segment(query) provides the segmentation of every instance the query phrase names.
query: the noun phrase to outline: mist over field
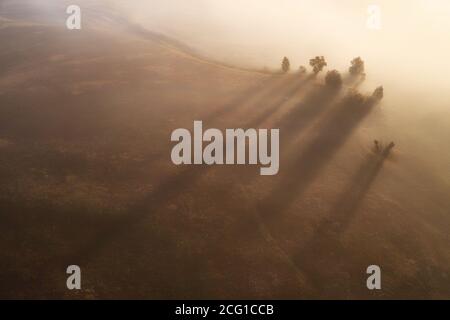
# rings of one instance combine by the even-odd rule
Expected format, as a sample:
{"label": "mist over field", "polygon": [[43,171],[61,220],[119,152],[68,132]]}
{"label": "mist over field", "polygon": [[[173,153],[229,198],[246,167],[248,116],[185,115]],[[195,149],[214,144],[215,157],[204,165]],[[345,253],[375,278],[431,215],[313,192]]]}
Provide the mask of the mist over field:
{"label": "mist over field", "polygon": [[[279,67],[280,57],[289,56],[294,69],[306,64],[311,56],[326,55],[330,66],[343,71],[347,69],[349,60],[355,56],[362,56],[366,62],[368,88],[381,83],[389,87],[387,102],[396,108],[387,108],[389,113],[401,112],[395,120],[396,124],[402,121],[418,130],[418,140],[424,139],[427,144],[449,134],[447,119],[450,119],[449,109],[450,65],[447,61],[450,54],[448,39],[450,32],[450,5],[446,0],[380,1],[376,3],[381,7],[382,28],[377,32],[366,27],[368,16],[367,8],[372,1],[346,0],[338,2],[323,0],[318,1],[292,0],[247,0],[245,4],[232,1],[226,2],[219,0],[193,0],[188,2],[180,0],[142,0],[126,1],[83,0],[79,3],[91,7],[94,12],[106,12],[140,25],[149,30],[162,33],[180,41],[198,53],[213,60],[242,67],[275,69]],[[25,14],[35,15],[36,19],[62,24],[65,18],[61,13],[70,2],[46,0],[34,1],[21,1],[29,6]],[[423,124],[433,137],[427,138],[428,134],[420,130]],[[434,150],[445,155],[450,158],[449,150]],[[114,33],[114,23],[106,25]],[[95,18],[89,27],[95,28]],[[424,122],[411,124],[411,115],[414,121]]]}
{"label": "mist over field", "polygon": [[[380,84],[388,85],[387,102],[391,107],[385,111],[397,117],[392,122],[409,127],[402,129],[418,134],[417,140],[431,146],[442,137],[450,135],[450,92],[450,64],[448,60],[450,49],[448,39],[450,35],[450,5],[446,0],[380,1],[375,3],[381,7],[382,29],[377,32],[366,27],[368,16],[367,8],[374,1],[346,0],[342,1],[262,0],[249,0],[244,3],[232,1],[208,0],[183,1],[171,0],[162,2],[157,0],[147,1],[142,0],[122,5],[118,2],[116,7],[128,13],[130,18],[153,30],[158,30],[181,40],[211,58],[240,66],[279,68],[280,57],[289,56],[294,69],[306,64],[311,56],[326,55],[329,65],[339,70],[346,70],[350,59],[354,56],[363,56],[366,63],[368,87]],[[445,155],[445,162],[440,164],[447,168],[450,157],[450,149],[442,144],[434,152]],[[426,123],[410,123],[412,115],[413,120]],[[415,119],[415,114],[422,120]]]}
{"label": "mist over field", "polygon": [[[66,30],[66,9],[73,1],[41,0],[0,0],[0,252],[0,298],[269,298],[450,298],[450,239],[447,234],[450,226],[450,42],[450,2],[443,0],[377,1],[381,9],[381,30],[370,30],[366,25],[370,1],[247,0],[243,1],[196,0],[78,0],[82,13],[82,30]],[[194,119],[204,121],[205,128],[280,128],[280,173],[275,177],[260,177],[255,166],[175,166],[170,160],[172,130],[192,127]],[[383,292],[369,292],[365,286],[366,267],[376,262],[383,269]],[[71,292],[65,288],[66,266],[78,263],[83,269],[83,291]],[[328,66],[314,75],[309,59],[323,55]],[[349,73],[350,61],[359,56],[364,63],[364,74]],[[280,73],[283,56],[290,60],[290,72]]]}

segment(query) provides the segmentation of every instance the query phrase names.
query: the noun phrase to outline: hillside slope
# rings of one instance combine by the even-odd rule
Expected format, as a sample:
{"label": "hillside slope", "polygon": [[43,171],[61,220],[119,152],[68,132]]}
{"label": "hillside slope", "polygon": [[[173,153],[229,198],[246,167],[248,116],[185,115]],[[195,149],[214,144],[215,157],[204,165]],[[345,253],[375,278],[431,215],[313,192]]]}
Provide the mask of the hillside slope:
{"label": "hillside slope", "polygon": [[[56,26],[19,19],[2,11],[0,30],[0,148],[2,156],[0,160],[0,297],[5,298],[343,298],[450,298],[450,259],[448,229],[450,225],[448,187],[427,172],[428,168],[414,159],[414,150],[398,145],[388,157],[373,153],[373,141],[383,134],[383,103],[369,106],[362,100],[346,93],[352,79],[345,75],[346,85],[341,91],[327,88],[320,77],[266,74],[233,68],[200,58],[176,42],[111,18],[86,32],[71,32]],[[170,133],[177,128],[192,128],[193,120],[203,120],[205,127],[230,128],[280,128],[282,138],[280,173],[277,177],[261,177],[255,166],[205,167],[175,167],[170,160]],[[365,289],[366,267],[378,263],[383,269],[383,291],[376,294]],[[80,293],[67,292],[65,268],[71,264],[81,265],[83,272],[83,289]]]}

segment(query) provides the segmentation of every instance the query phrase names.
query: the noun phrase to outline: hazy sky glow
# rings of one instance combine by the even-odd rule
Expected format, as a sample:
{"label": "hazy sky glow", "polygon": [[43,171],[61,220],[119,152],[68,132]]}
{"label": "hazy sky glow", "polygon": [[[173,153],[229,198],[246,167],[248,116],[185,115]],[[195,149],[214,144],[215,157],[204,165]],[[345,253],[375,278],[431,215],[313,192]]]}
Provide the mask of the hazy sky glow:
{"label": "hazy sky glow", "polygon": [[[450,64],[444,63],[450,55],[450,2],[443,0],[422,0],[376,1],[382,10],[382,31],[368,30],[365,26],[368,6],[373,1],[349,0],[334,1],[324,0],[315,1],[295,0],[248,0],[244,1],[196,0],[185,1],[173,0],[135,0],[120,4],[136,19],[147,26],[161,30],[183,38],[206,53],[228,60],[238,60],[257,65],[265,64],[271,66],[278,63],[280,55],[289,55],[295,64],[301,64],[312,54],[325,54],[333,65],[345,65],[350,56],[361,55],[367,59],[369,68],[375,65],[383,66],[383,73],[389,68],[409,77],[415,77],[410,72],[421,72],[420,79],[435,75],[435,68],[446,73],[450,70]],[[378,72],[374,66],[372,73]]]}
{"label": "hazy sky glow", "polygon": [[[444,145],[435,143],[449,134],[450,104],[450,1],[446,0],[316,0],[256,0],[234,1],[210,0],[137,0],[124,2],[118,1],[118,7],[125,11],[134,19],[150,29],[162,31],[179,39],[215,59],[246,66],[279,68],[282,56],[288,56],[294,68],[306,63],[313,55],[325,55],[329,63],[329,68],[335,68],[343,72],[347,71],[351,58],[361,56],[366,62],[367,79],[361,89],[368,91],[381,84],[386,87],[383,108],[386,128],[380,132],[386,132],[386,139],[395,138],[400,144],[423,145],[421,153],[428,160],[450,158],[450,150]],[[370,4],[380,5],[382,15],[382,29],[378,31],[369,30],[366,26],[368,16],[367,9]],[[400,135],[396,128],[402,128]]]}
{"label": "hazy sky glow", "polygon": [[[405,143],[426,139],[422,145],[434,149],[435,158],[445,159],[447,167],[450,153],[446,139],[439,148],[436,142],[450,135],[450,26],[450,0],[339,0],[247,0],[243,1],[199,0],[77,0],[85,15],[94,9],[98,12],[114,9],[119,16],[129,19],[151,30],[167,34],[183,42],[213,59],[241,66],[259,68],[279,68],[283,56],[288,56],[294,69],[307,64],[310,58],[316,55],[325,55],[329,67],[346,73],[351,58],[361,56],[366,62],[367,79],[361,87],[362,92],[370,92],[378,85],[385,86],[385,96],[383,103],[384,124],[401,129]],[[5,4],[27,3],[26,9],[44,19],[55,21],[57,26],[64,26],[65,5],[72,4],[72,0],[1,0],[0,5],[0,17]],[[369,30],[366,26],[368,15],[367,9],[370,4],[380,5],[382,17],[382,27],[380,31]],[[431,159],[429,150],[422,150],[421,154]],[[400,144],[400,134],[388,134],[390,140],[394,135]],[[108,25],[108,31],[114,32],[114,22]],[[89,32],[89,28],[84,28],[82,32]]]}
{"label": "hazy sky glow", "polygon": [[[365,58],[369,75],[385,83],[391,81],[395,84],[407,78],[414,90],[447,90],[450,86],[450,63],[446,62],[450,54],[450,0],[339,0],[247,0],[243,1],[203,0],[132,0],[128,1],[110,0],[80,0],[80,5],[92,3],[109,8],[113,6],[122,14],[150,29],[166,33],[175,37],[214,59],[237,64],[255,67],[277,67],[283,55],[288,56],[295,67],[305,64],[312,55],[325,55],[332,67],[345,71],[350,59],[359,55]],[[378,4],[382,11],[382,30],[376,31],[366,29],[367,9],[370,4]],[[48,8],[50,4],[62,4],[59,0],[26,0],[38,10]]]}

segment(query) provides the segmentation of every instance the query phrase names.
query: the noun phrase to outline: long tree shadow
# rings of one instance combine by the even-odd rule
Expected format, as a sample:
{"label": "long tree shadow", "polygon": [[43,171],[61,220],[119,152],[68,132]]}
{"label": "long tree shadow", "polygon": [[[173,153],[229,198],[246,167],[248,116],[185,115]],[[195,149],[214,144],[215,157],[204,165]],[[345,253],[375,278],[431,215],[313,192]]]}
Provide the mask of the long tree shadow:
{"label": "long tree shadow", "polygon": [[280,110],[282,106],[292,101],[296,94],[303,88],[308,85],[311,81],[315,79],[314,75],[310,75],[303,78],[299,78],[298,80],[294,81],[292,85],[289,87],[288,91],[284,93],[279,96],[263,110],[263,112],[259,114],[256,118],[246,123],[245,127],[250,128],[257,128],[266,120],[276,112]]}
{"label": "long tree shadow", "polygon": [[173,199],[184,190],[188,189],[190,185],[194,183],[208,167],[201,165],[182,169],[178,174],[168,177],[160,184],[156,190],[132,207],[128,208],[127,213],[110,221],[102,228],[97,232],[94,238],[74,252],[69,253],[69,255],[63,259],[63,265],[67,265],[70,261],[76,261],[81,264],[85,264],[91,260],[105,247],[113,240],[126,235],[131,228],[148,217],[168,204],[171,199]]}
{"label": "long tree shadow", "polygon": [[271,94],[280,86],[283,84],[286,79],[279,75],[272,75],[263,80],[248,88],[228,102],[223,105],[206,116],[204,120],[211,121],[217,118],[219,118],[237,110],[248,102],[254,99],[263,100],[267,96]]}
{"label": "long tree shadow", "polygon": [[212,121],[237,111],[248,103],[257,104],[265,101],[282,89],[286,84],[293,80],[289,75],[271,75],[259,83],[249,88],[231,100],[231,101],[220,107],[204,117],[203,121]]}
{"label": "long tree shadow", "polygon": [[[179,174],[169,177],[162,182],[156,190],[142,201],[129,209],[127,214],[107,221],[104,227],[100,228],[93,239],[89,239],[84,245],[84,243],[76,250],[61,258],[61,268],[73,263],[74,261],[81,265],[83,265],[94,259],[100,251],[113,241],[126,235],[133,226],[138,224],[151,216],[157,211],[163,208],[168,202],[176,197],[182,192],[190,187],[196,180],[200,178],[209,167],[205,166],[190,166],[192,167],[181,168]],[[153,245],[158,246],[164,241],[160,239],[158,235],[149,234],[147,241]],[[168,251],[167,256],[168,261],[175,264],[177,260],[173,252]],[[175,245],[173,245],[173,250],[177,250]]]}
{"label": "long tree shadow", "polygon": [[324,167],[331,159],[334,154],[347,140],[354,130],[362,120],[368,116],[378,101],[371,98],[365,98],[358,94],[348,94],[340,103],[320,126],[317,131],[317,135],[309,142],[303,152],[298,152],[292,155],[283,165],[279,183],[265,200],[260,202],[258,209],[264,218],[271,220],[280,216],[295,198],[299,197],[314,180]]}
{"label": "long tree shadow", "polygon": [[306,274],[311,282],[319,289],[323,283],[326,283],[325,275],[326,271],[320,271],[324,266],[319,266],[320,263],[328,265],[332,264],[337,265],[345,256],[345,248],[342,247],[339,241],[339,236],[347,227],[354,217],[358,208],[381,171],[384,163],[394,145],[391,144],[378,154],[372,154],[363,162],[338,200],[331,212],[329,217],[323,220],[315,229],[312,238],[307,241],[298,251],[292,259],[296,266]]}
{"label": "long tree shadow", "polygon": [[[202,116],[203,122],[208,123],[214,123],[226,116],[237,112],[238,110],[251,102],[253,104],[258,102],[267,100],[268,97],[275,92],[278,91],[286,85],[290,78],[280,75],[271,75],[246,89],[234,97],[230,101],[219,107],[215,110],[207,114]],[[152,163],[157,163],[166,158],[165,154],[153,156]]]}
{"label": "long tree shadow", "polygon": [[[82,246],[62,259],[64,266],[71,261],[77,261],[81,264],[89,262],[105,247],[112,241],[127,234],[128,230],[132,227],[138,224],[162,208],[184,191],[187,190],[206,174],[211,167],[206,165],[197,165],[193,166],[180,167],[176,174],[166,177],[155,190],[141,201],[127,210],[127,214],[114,219],[103,228],[97,232],[96,236],[85,245]],[[275,87],[281,86],[275,90],[274,87],[267,92],[275,92],[284,97],[288,94],[294,91],[294,88],[298,88],[299,84],[297,81],[286,87],[285,82],[291,78],[285,78]]]}
{"label": "long tree shadow", "polygon": [[341,91],[340,88],[333,88],[321,85],[316,87],[310,92],[307,97],[281,119],[277,125],[282,132],[280,143],[283,145],[283,153],[286,155],[291,146],[308,127],[310,127],[319,116],[327,111],[335,102]]}
{"label": "long tree shadow", "polygon": [[380,172],[386,159],[389,155],[394,145],[390,143],[381,153],[377,153],[370,155],[366,162],[362,164],[352,179],[350,185],[343,193],[332,212],[338,223],[334,223],[335,231],[340,232],[344,231],[347,226],[354,216],[361,202],[362,201]]}
{"label": "long tree shadow", "polygon": [[[281,166],[284,167],[286,158],[289,154],[289,150],[291,145],[295,144],[296,140],[301,136],[302,132],[312,125],[317,118],[328,110],[335,102],[341,91],[341,88],[333,88],[322,85],[315,85],[305,96],[302,101],[295,105],[291,111],[290,111],[275,123],[274,127],[278,127],[281,133],[280,136],[280,152]],[[314,74],[304,81],[309,82],[315,79]],[[249,181],[255,180],[256,176],[248,177]],[[287,163],[289,166],[290,162]]]}
{"label": "long tree shadow", "polygon": [[[293,166],[292,159],[285,160],[286,152],[295,139],[318,118],[322,114],[330,108],[341,91],[340,88],[332,88],[322,85],[315,85],[306,95],[302,101],[295,105],[293,109],[278,121],[276,122],[275,126],[279,127],[281,132],[280,137],[280,155],[281,163],[280,167],[285,171],[284,166],[287,165]],[[249,210],[248,215],[243,215],[240,220],[233,233],[235,237],[239,237],[244,234],[248,234],[255,223],[259,224],[261,223],[261,212],[265,212],[265,206],[269,204],[269,208],[279,205],[271,200],[279,198],[282,204],[281,197],[284,197],[286,193],[292,192],[287,188],[285,189],[283,184],[284,180],[276,186],[275,191],[265,198],[254,208]],[[256,176],[246,177],[250,183],[256,179]],[[310,77],[309,81],[316,77]],[[285,172],[283,178],[288,174]],[[261,224],[265,228],[265,224]],[[296,169],[288,168],[292,170]]]}
{"label": "long tree shadow", "polygon": [[366,75],[364,74],[353,75],[353,74],[348,73],[343,76],[343,82],[346,86],[351,88],[356,89],[366,80]]}
{"label": "long tree shadow", "polygon": [[[99,216],[91,213],[80,214],[79,212],[69,212],[65,218],[50,212],[53,216],[48,222],[51,226],[54,221],[65,220],[55,224],[65,226],[71,230],[85,226],[89,229],[89,238],[76,241],[70,244],[70,250],[53,256],[52,260],[35,267],[34,271],[43,276],[33,284],[39,287],[45,287],[45,283],[55,275],[63,273],[69,265],[76,264],[85,267],[99,256],[102,251],[114,241],[119,239],[121,246],[140,246],[140,244],[126,238],[143,222],[147,221],[147,232],[144,239],[148,250],[157,252],[159,256],[158,264],[170,266],[177,265],[179,258],[184,254],[176,244],[176,240],[167,235],[164,231],[157,228],[145,219],[152,218],[155,213],[160,210],[179,194],[188,189],[192,182],[199,177],[201,171],[207,168],[203,166],[195,166],[183,169],[178,175],[171,176],[164,180],[155,191],[133,206],[127,209],[125,213],[108,216],[103,215]],[[184,261],[186,268],[195,269],[195,265],[199,262],[186,257]],[[197,274],[198,278],[197,288],[201,288],[201,274]],[[49,209],[42,215],[48,217]],[[195,277],[192,272],[189,277]],[[176,278],[175,274],[172,280]]]}
{"label": "long tree shadow", "polygon": [[[233,229],[231,237],[244,240],[248,237],[255,237],[258,233],[270,247],[274,248],[278,254],[285,257],[286,262],[295,268],[297,272],[302,272],[284,249],[278,239],[278,235],[272,231],[272,224],[268,223],[266,219],[261,219],[266,209],[273,208],[283,210],[283,205],[271,202],[272,197],[283,202],[285,194],[292,192],[295,197],[295,190],[291,190],[290,187],[283,184],[288,174],[287,172],[283,177],[282,181],[278,186],[275,193],[272,193],[259,204],[255,211],[254,204],[250,204],[250,208],[248,211],[244,210],[247,214],[241,214],[236,226]],[[299,134],[303,130],[321,114],[325,112],[330,106],[334,104],[341,91],[340,88],[335,88],[324,86],[317,86],[306,96],[304,100],[300,103],[284,118],[278,123],[283,125],[279,127],[282,131],[282,141],[284,150],[289,139]],[[338,118],[339,113],[334,112],[331,118]],[[363,101],[357,100],[358,106],[362,108]],[[310,159],[313,155],[312,149],[307,155]],[[342,110],[342,106],[338,106],[340,111],[349,112],[349,110]],[[309,169],[307,165],[302,164],[305,170]],[[370,103],[367,103],[367,107],[370,107]],[[296,170],[296,168],[288,168],[292,170]],[[265,207],[271,204],[273,207]],[[347,120],[349,126],[351,121]],[[260,227],[255,229],[255,225]],[[358,121],[357,118],[352,121]],[[288,163],[292,165],[293,161]]]}
{"label": "long tree shadow", "polygon": [[[283,150],[287,151],[292,144],[295,143],[301,133],[313,124],[316,118],[325,112],[335,104],[343,90],[343,87],[336,87],[317,84],[304,98],[304,99],[282,117],[275,125],[283,131],[281,138],[281,141],[283,145]],[[343,81],[346,87],[350,86],[360,79],[359,78],[348,74],[343,77]],[[308,79],[308,80],[316,78],[312,74]]]}
{"label": "long tree shadow", "polygon": [[[94,239],[89,240],[87,244],[83,245],[74,252],[70,252],[67,256],[62,258],[63,265],[76,261],[80,264],[84,264],[90,262],[104,248],[112,241],[125,235],[131,227],[146,219],[159,210],[171,200],[175,198],[184,190],[186,190],[202,176],[209,167],[207,166],[189,166],[191,167],[181,168],[178,174],[171,176],[164,180],[154,192],[148,195],[145,199],[129,209],[127,214],[115,219],[109,223],[103,228],[97,232]],[[153,242],[158,243],[159,239],[155,238]]]}

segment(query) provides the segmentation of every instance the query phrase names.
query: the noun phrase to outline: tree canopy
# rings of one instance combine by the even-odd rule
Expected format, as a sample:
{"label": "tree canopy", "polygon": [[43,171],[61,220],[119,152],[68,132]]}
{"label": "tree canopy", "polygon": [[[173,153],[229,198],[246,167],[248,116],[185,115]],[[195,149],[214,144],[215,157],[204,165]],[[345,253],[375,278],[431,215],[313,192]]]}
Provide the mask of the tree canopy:
{"label": "tree canopy", "polygon": [[282,71],[285,73],[289,72],[290,68],[290,62],[288,58],[286,57],[284,57],[282,61]]}
{"label": "tree canopy", "polygon": [[331,70],[333,71],[328,71],[326,75],[325,80],[326,85],[330,87],[339,88],[341,87],[343,82],[342,79],[341,74],[336,70]]}
{"label": "tree canopy", "polygon": [[327,62],[325,60],[324,56],[316,56],[315,58],[311,59],[310,60],[310,65],[313,69],[313,71],[316,75],[317,74],[322,71],[325,66],[327,66]]}
{"label": "tree canopy", "polygon": [[365,69],[365,64],[363,60],[359,57],[355,57],[351,62],[351,65],[349,69],[349,73],[353,75],[364,75]]}

